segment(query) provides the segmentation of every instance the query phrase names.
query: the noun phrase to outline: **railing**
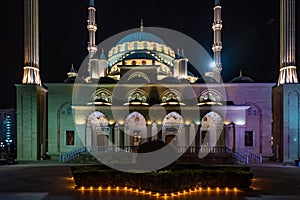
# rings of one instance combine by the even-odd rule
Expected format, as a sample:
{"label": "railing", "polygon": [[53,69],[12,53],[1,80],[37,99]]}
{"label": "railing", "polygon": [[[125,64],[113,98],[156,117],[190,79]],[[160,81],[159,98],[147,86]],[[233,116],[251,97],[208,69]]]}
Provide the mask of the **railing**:
{"label": "railing", "polygon": [[59,160],[64,163],[65,162],[66,162],[86,152],[87,152],[87,151],[86,147],[81,147],[81,148],[70,151],[71,152],[63,153],[61,154]]}
{"label": "railing", "polygon": [[[137,152],[138,148],[138,146],[85,146],[87,147],[82,147],[78,149],[73,150],[67,153],[62,153],[60,156],[60,161],[62,162],[66,162],[84,153],[91,152],[89,153],[106,152]],[[232,151],[232,150],[227,147],[219,147],[195,146],[189,147],[183,146],[178,147],[178,146],[173,148],[180,154],[187,152],[187,153],[196,154],[210,154],[208,153],[215,154],[225,154],[225,153],[229,154],[234,158],[239,161],[245,164],[248,164],[248,157]],[[251,158],[258,159],[262,160],[262,158],[257,155],[253,153],[252,152],[251,157]]]}
{"label": "railing", "polygon": [[261,163],[262,163],[262,155],[260,154],[256,154],[252,152],[248,151],[248,156],[249,154],[250,158],[254,159],[256,162]]}
{"label": "railing", "polygon": [[115,146],[88,146],[86,147],[87,151],[88,152],[92,152],[90,153],[97,152],[114,152],[127,151],[125,150],[124,150],[119,147]]}
{"label": "railing", "polygon": [[228,153],[237,160],[243,163],[244,164],[248,164],[249,161],[248,156],[244,156],[238,153],[231,150],[230,148],[226,147],[225,146],[226,153]]}
{"label": "railing", "polygon": [[200,146],[193,146],[189,147],[175,147],[179,150],[176,151],[179,153],[187,152],[188,153],[197,153],[195,154],[201,153],[205,154],[206,152],[206,154],[210,153],[217,154],[222,154],[226,153],[225,147],[216,147]]}
{"label": "railing", "polygon": [[[201,146],[194,147],[196,146],[191,147],[183,146],[176,146],[174,147],[173,147],[177,153],[181,154],[186,152],[189,153],[193,153],[197,154],[200,153],[216,153],[214,154],[221,153],[226,153],[226,151],[225,147],[209,147],[205,146],[199,147]],[[139,146],[88,146],[86,147],[87,151],[92,153],[95,152],[137,152]]]}

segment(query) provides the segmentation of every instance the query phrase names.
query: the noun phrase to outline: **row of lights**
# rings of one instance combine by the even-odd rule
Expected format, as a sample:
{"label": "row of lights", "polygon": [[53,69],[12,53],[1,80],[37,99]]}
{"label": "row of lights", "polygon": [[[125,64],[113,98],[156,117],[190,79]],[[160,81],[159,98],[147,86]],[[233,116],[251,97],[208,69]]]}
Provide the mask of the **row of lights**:
{"label": "row of lights", "polygon": [[135,193],[140,194],[153,196],[160,197],[172,197],[184,195],[189,195],[195,192],[203,192],[205,191],[210,192],[212,191],[217,192],[221,192],[225,191],[226,193],[229,192],[237,192],[238,190],[235,186],[233,189],[229,189],[228,187],[221,189],[218,187],[217,186],[214,190],[210,187],[205,188],[199,187],[192,189],[175,192],[169,193],[160,193],[142,190],[125,187],[110,187],[112,186],[105,187],[101,187],[101,186],[97,188],[91,187],[85,187],[83,186],[79,189],[82,191],[88,190],[91,191],[97,190],[100,191],[122,191]]}

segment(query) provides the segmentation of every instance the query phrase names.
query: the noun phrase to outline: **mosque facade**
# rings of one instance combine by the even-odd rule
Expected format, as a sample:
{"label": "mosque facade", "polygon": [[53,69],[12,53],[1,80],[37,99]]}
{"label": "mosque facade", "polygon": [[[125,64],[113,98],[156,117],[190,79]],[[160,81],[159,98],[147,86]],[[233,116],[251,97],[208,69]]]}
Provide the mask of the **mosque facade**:
{"label": "mosque facade", "polygon": [[[256,155],[268,160],[275,155],[277,161],[290,162],[299,157],[299,85],[295,83],[287,84],[280,80],[278,86],[272,83],[257,83],[251,78],[241,74],[227,83],[221,83],[221,73],[222,69],[221,58],[222,45],[221,36],[222,27],[221,12],[221,2],[216,0],[213,8],[214,16],[213,28],[214,38],[212,48],[214,55],[214,66],[201,77],[192,73],[188,57],[182,52],[177,51],[168,46],[163,39],[152,33],[145,31],[142,23],[139,31],[128,34],[119,40],[106,54],[97,47],[95,34],[97,30],[95,1],[90,0],[88,11],[88,20],[87,29],[89,33],[88,50],[89,54],[87,67],[88,75],[84,78],[72,67],[66,80],[61,83],[41,83],[39,73],[38,31],[38,0],[24,0],[26,5],[24,14],[27,21],[25,31],[25,50],[24,73],[22,84],[16,84],[17,92],[17,130],[18,160],[57,159],[84,146],[97,151],[115,151],[116,147],[129,152],[135,152],[138,146],[146,142],[159,140],[169,144],[178,152],[220,151],[224,150],[237,153],[242,156]],[[292,72],[294,78],[298,76],[290,65],[282,66],[282,71],[287,70],[281,77]],[[296,120],[295,125],[289,126],[286,119]],[[290,136],[284,136],[293,133],[292,142],[284,140],[291,140]],[[294,152],[287,154],[285,148],[289,150]],[[280,105],[281,110],[273,110]],[[275,126],[276,131],[271,133]]]}

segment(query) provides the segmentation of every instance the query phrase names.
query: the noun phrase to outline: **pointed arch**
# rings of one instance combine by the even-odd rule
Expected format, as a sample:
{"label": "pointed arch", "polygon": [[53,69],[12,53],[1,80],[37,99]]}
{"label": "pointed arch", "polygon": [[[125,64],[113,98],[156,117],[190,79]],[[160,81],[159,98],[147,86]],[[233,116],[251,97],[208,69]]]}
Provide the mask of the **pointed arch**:
{"label": "pointed arch", "polygon": [[61,118],[70,115],[72,115],[72,109],[71,107],[72,103],[70,102],[65,102],[61,104],[60,104],[58,108],[57,109],[57,140],[57,152],[60,152],[61,150],[61,131],[62,133],[61,126]]}
{"label": "pointed arch", "polygon": [[218,140],[222,132],[223,128],[223,120],[221,116],[221,115],[214,111],[211,111],[206,114],[203,117],[201,121],[200,136],[200,145],[204,145],[209,147],[213,147],[217,145]]}
{"label": "pointed arch", "polygon": [[102,112],[98,111],[94,111],[87,117],[86,128],[85,139],[87,147],[88,146],[107,146],[110,144],[108,143],[109,137],[109,133],[108,120],[107,118]]}
{"label": "pointed arch", "polygon": [[126,117],[125,122],[125,146],[131,146],[135,147],[147,141],[147,135],[146,120],[144,116],[140,113],[135,111],[131,113]]}
{"label": "pointed arch", "polygon": [[[184,133],[183,135],[184,127],[184,120],[182,116],[179,113],[175,112],[171,112],[167,114],[163,120],[162,133],[162,140],[167,143],[170,143],[175,146],[175,145],[182,146],[185,144],[185,141],[183,141]],[[176,141],[177,138],[177,143]]]}
{"label": "pointed arch", "polygon": [[263,124],[262,120],[263,120],[262,114],[263,116],[262,109],[255,103],[251,102],[247,102],[244,104],[251,107],[246,110],[246,127],[252,127],[255,129],[247,129],[244,131],[252,131],[253,137],[252,135],[253,141],[253,150],[257,149],[255,153],[262,153],[263,151]]}

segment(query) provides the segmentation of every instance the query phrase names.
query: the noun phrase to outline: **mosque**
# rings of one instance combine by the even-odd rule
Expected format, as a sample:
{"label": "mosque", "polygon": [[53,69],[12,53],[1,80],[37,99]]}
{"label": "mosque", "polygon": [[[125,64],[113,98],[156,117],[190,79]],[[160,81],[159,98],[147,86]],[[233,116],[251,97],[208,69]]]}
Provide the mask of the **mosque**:
{"label": "mosque", "polygon": [[298,83],[295,64],[295,31],[295,15],[287,15],[295,9],[294,1],[281,0],[281,24],[282,24],[280,77],[277,85],[272,83],[259,83],[250,78],[241,74],[227,83],[221,83],[222,64],[221,59],[222,44],[221,37],[222,28],[221,11],[221,0],[216,0],[213,7],[214,19],[212,28],[214,36],[212,47],[214,64],[211,70],[202,75],[194,72],[188,58],[181,52],[173,49],[160,37],[145,30],[142,23],[139,31],[131,33],[123,37],[109,50],[107,55],[97,47],[95,34],[97,30],[95,1],[90,0],[87,15],[87,30],[89,34],[87,70],[89,74],[84,77],[72,67],[66,80],[59,83],[42,83],[39,74],[39,53],[38,0],[23,0],[26,6],[24,11],[25,25],[24,72],[22,84],[16,84],[17,94],[17,156],[19,160],[38,160],[48,158],[55,160],[86,147],[95,151],[115,151],[117,147],[129,152],[134,152],[138,146],[149,141],[159,140],[169,144],[179,152],[189,151],[195,153],[200,151],[219,152],[232,152],[236,157],[254,159],[258,162],[272,158],[282,162],[292,162],[300,156],[299,128],[300,98],[300,87]]}

